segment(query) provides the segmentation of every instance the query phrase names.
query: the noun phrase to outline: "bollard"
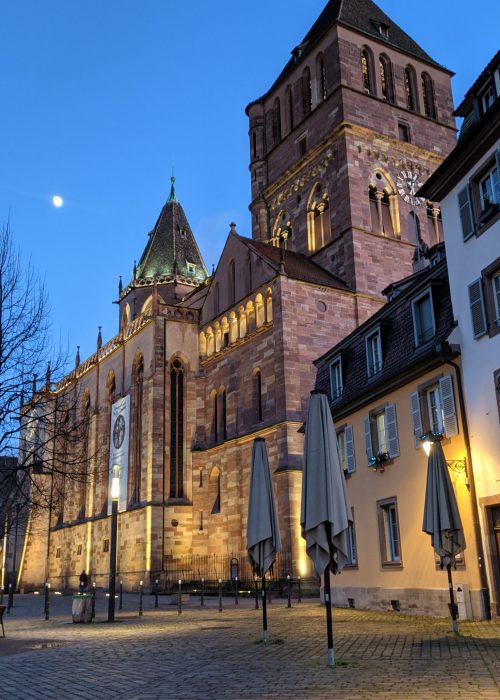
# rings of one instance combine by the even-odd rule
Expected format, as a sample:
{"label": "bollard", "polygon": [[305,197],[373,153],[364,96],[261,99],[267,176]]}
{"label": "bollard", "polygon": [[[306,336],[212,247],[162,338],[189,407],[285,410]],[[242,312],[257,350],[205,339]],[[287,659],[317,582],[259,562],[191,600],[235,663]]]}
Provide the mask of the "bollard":
{"label": "bollard", "polygon": [[92,584],[92,611],[91,618],[95,620],[95,609],[96,589],[96,584],[94,581]]}
{"label": "bollard", "polygon": [[288,602],[287,607],[290,608],[291,608],[291,580],[290,575],[287,575],[287,588]]}
{"label": "bollard", "polygon": [[9,583],[8,588],[7,612],[9,615],[11,609],[14,605],[14,601],[13,597],[14,597],[13,587],[11,583]]}
{"label": "bollard", "polygon": [[202,578],[201,581],[201,607],[204,607],[204,578]]}
{"label": "bollard", "polygon": [[123,581],[120,581],[119,590],[119,610],[122,610],[123,606]]}
{"label": "bollard", "polygon": [[155,600],[154,607],[157,608],[159,607],[158,602],[158,585],[159,583],[157,578],[155,581],[155,591],[154,589],[155,596]]}
{"label": "bollard", "polygon": [[239,601],[238,596],[239,596],[238,589],[238,577],[235,577],[235,605],[239,605]]}
{"label": "bollard", "polygon": [[45,586],[45,595],[44,606],[45,620],[48,621],[50,616],[50,583],[46,583]]}
{"label": "bollard", "polygon": [[143,616],[143,581],[141,580],[139,584],[139,616]]}
{"label": "bollard", "polygon": [[298,603],[301,603],[301,577],[299,574],[298,579]]}
{"label": "bollard", "polygon": [[178,581],[178,614],[180,615],[182,612],[182,581],[180,578]]}
{"label": "bollard", "polygon": [[258,586],[258,577],[256,576],[254,576],[255,596],[255,609],[258,610],[259,608]]}
{"label": "bollard", "polygon": [[220,578],[218,581],[218,585],[219,605],[219,612],[222,612],[222,581]]}

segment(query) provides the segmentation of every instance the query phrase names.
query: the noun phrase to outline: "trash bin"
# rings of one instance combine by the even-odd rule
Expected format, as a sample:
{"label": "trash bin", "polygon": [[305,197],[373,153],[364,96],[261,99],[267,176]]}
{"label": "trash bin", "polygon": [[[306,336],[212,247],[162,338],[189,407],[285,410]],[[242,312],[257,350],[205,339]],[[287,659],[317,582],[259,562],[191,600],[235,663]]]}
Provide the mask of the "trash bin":
{"label": "trash bin", "polygon": [[72,608],[72,619],[74,623],[83,623],[92,621],[92,593],[76,593],[73,595]]}

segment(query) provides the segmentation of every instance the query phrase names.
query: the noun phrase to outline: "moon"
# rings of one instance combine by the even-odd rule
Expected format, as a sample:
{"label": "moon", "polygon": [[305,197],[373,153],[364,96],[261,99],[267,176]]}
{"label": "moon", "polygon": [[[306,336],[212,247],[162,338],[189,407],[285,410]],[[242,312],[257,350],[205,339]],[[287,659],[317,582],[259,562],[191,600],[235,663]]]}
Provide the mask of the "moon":
{"label": "moon", "polygon": [[56,208],[60,208],[63,204],[64,202],[62,197],[58,195],[54,195],[52,198],[52,202],[53,204]]}

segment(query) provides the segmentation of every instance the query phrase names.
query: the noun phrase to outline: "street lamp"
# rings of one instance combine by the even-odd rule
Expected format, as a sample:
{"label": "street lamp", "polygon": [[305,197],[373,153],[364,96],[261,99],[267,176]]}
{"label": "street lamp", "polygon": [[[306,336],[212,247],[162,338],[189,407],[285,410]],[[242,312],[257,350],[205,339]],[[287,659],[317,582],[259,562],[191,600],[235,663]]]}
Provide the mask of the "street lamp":
{"label": "street lamp", "polygon": [[112,514],[111,521],[110,565],[109,586],[108,615],[108,622],[114,622],[115,616],[115,599],[116,577],[116,556],[117,534],[117,524],[118,506],[120,491],[119,466],[113,465],[111,488]]}

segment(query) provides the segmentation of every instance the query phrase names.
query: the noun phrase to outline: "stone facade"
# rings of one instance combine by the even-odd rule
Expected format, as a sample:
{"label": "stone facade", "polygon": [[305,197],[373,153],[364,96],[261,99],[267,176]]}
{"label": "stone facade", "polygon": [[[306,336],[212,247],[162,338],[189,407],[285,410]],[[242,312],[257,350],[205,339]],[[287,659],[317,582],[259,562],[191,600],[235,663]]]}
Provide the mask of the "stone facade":
{"label": "stone facade", "polygon": [[[425,180],[455,143],[449,75],[396,27],[393,41],[371,35],[332,15],[319,34],[314,28],[267,94],[249,105],[252,238],[240,236],[233,225],[215,273],[207,279],[192,233],[173,189],[157,223],[134,278],[120,293],[120,334],[77,369],[71,379],[90,397],[92,436],[99,453],[97,474],[87,487],[85,509],[77,508],[83,496],[68,492],[64,511],[28,537],[22,580],[25,586],[38,585],[48,577],[53,584],[75,586],[80,569],[86,568],[98,585],[106,585],[109,564],[108,463],[110,408],[113,399],[130,394],[132,403],[128,509],[119,514],[118,573],[129,589],[141,581],[167,580],[170,565],[185,558],[239,555],[246,549],[246,521],[252,440],[258,436],[266,439],[276,496],[284,552],[292,575],[310,574],[299,527],[303,423],[315,377],[313,360],[354,330],[385,303],[380,291],[391,282],[410,272],[417,239],[413,208],[398,193],[398,176],[404,169]],[[183,370],[182,439],[182,489],[173,496],[170,487],[175,456],[171,438],[176,429],[171,385],[175,361]],[[424,113],[421,79],[414,84],[416,106],[408,110],[404,70],[409,62],[418,77],[424,71],[432,77],[434,110],[432,118]],[[383,53],[392,66],[390,99],[384,96],[377,62],[371,66],[372,90],[363,89],[362,52],[369,50],[374,59]],[[437,208],[418,204],[420,245],[435,243],[441,234]],[[140,443],[138,458],[137,376],[138,368],[143,367]],[[376,6],[364,0],[376,18],[382,14]]]}

